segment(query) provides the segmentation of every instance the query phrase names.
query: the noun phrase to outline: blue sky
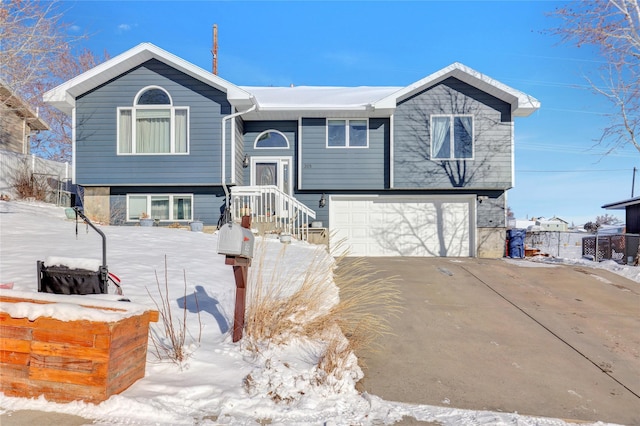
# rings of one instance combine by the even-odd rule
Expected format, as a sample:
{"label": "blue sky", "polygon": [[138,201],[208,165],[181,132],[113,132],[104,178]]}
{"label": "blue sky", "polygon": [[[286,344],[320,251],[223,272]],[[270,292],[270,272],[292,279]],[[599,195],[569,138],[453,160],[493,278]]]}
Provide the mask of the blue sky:
{"label": "blue sky", "polygon": [[[608,212],[624,220],[624,211],[604,210],[599,206],[631,197],[632,168],[640,165],[640,153],[631,147],[603,157],[603,149],[593,145],[608,121],[604,114],[614,112],[604,99],[591,93],[585,79],[586,75],[597,78],[597,68],[601,63],[594,49],[560,45],[558,39],[543,32],[557,24],[556,19],[544,15],[563,3],[551,1],[324,1],[320,2],[304,1],[62,1],[65,20],[74,25],[73,30],[91,36],[82,45],[99,54],[106,50],[113,57],[142,42],[151,42],[207,70],[211,70],[212,26],[218,24],[218,75],[237,85],[406,86],[454,62],[459,62],[539,99],[543,107],[530,117],[515,119],[516,186],[508,192],[508,204],[518,218],[555,215],[578,225]],[[640,195],[640,185],[634,194]]]}

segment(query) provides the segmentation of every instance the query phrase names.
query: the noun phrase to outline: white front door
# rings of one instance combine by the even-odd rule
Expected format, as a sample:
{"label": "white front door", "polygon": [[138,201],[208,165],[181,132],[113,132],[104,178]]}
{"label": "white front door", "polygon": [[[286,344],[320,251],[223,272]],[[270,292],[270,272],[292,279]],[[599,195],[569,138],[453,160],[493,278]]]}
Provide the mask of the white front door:
{"label": "white front door", "polygon": [[257,186],[272,185],[277,187],[286,194],[292,195],[292,169],[291,165],[292,161],[292,157],[267,157],[253,156],[251,159],[251,186]]}

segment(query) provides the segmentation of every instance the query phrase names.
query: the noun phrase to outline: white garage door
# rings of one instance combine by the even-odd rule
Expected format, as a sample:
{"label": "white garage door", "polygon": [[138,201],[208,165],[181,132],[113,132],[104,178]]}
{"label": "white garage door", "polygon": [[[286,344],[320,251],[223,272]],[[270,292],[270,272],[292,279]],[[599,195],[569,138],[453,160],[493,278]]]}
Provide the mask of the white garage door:
{"label": "white garage door", "polygon": [[461,257],[474,256],[475,216],[475,196],[416,196],[410,197],[388,196],[340,196],[330,197],[330,227],[332,238],[332,253],[336,255],[347,249],[352,256],[404,256],[437,257]]}

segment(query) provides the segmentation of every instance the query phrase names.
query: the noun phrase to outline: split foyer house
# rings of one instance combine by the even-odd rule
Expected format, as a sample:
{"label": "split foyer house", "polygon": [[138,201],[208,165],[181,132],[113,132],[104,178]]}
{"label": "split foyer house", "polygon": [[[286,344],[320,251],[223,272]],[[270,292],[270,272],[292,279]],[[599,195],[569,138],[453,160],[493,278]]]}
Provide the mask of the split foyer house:
{"label": "split foyer house", "polygon": [[327,229],[333,241],[343,241],[355,256],[502,256],[506,225],[506,195],[514,180],[514,118],[530,116],[541,104],[535,99],[457,62],[405,87],[240,87],[146,42],[45,93],[45,100],[73,117],[74,183],[83,186],[85,212],[108,223],[135,224],[143,213],[152,216],[160,225],[200,220],[210,225],[217,224],[228,193],[232,218],[250,213],[255,223],[272,218],[292,233],[304,238],[309,222]]}

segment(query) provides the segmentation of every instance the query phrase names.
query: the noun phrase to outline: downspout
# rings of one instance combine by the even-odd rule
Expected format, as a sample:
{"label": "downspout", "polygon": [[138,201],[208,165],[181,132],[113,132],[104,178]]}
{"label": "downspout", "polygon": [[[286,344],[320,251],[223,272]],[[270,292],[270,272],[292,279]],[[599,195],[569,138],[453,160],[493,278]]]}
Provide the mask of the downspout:
{"label": "downspout", "polygon": [[[222,184],[225,194],[225,204],[226,208],[230,208],[229,201],[229,192],[226,183],[226,123],[227,121],[236,117],[242,115],[249,113],[257,109],[257,105],[254,97],[251,97],[251,101],[255,104],[245,111],[241,111],[222,117],[222,162],[221,166],[222,176]],[[234,162],[235,150],[235,145],[232,144],[231,148],[232,160]]]}

